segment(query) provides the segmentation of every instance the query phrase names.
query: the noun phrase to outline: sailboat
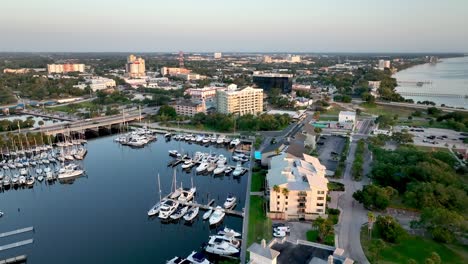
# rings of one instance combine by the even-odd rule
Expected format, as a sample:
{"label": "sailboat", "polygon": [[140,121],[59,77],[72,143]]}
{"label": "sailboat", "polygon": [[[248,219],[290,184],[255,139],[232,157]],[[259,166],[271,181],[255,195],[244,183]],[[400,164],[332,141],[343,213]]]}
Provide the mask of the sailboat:
{"label": "sailboat", "polygon": [[183,202],[187,202],[191,200],[194,196],[196,191],[196,187],[193,186],[193,178],[192,176],[191,181],[192,185],[190,189],[183,189],[179,197],[178,198],[179,201]]}
{"label": "sailboat", "polygon": [[159,202],[158,202],[147,212],[148,216],[153,216],[159,213],[161,206],[165,201],[166,200],[162,200],[161,194],[160,181],[160,176],[158,173],[158,179],[159,197]]}
{"label": "sailboat", "polygon": [[174,167],[173,176],[173,183],[172,183],[174,190],[170,195],[170,198],[173,199],[177,199],[182,193],[183,189],[182,187],[178,188],[177,187],[176,175],[176,171]]}

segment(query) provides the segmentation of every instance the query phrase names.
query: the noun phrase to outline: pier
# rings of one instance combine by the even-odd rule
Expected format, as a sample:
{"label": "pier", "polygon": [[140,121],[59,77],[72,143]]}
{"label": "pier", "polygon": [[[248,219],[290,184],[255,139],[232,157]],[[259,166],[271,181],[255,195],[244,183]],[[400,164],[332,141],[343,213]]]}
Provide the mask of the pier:
{"label": "pier", "polygon": [[451,94],[435,93],[416,92],[398,92],[400,95],[405,96],[419,96],[432,97],[436,97],[453,98],[468,98],[468,95]]}
{"label": "pier", "polygon": [[0,264],[4,264],[21,263],[26,263],[27,259],[27,255],[21,255],[19,256],[10,258],[2,260],[0,260]]}
{"label": "pier", "polygon": [[[215,200],[213,199],[206,205],[197,203],[183,202],[176,200],[172,199],[172,201],[177,202],[180,204],[187,206],[194,206],[204,210],[215,210],[215,207],[211,206],[211,204],[213,204]],[[227,209],[223,208],[224,212],[227,214],[236,215],[234,216],[244,217],[244,212],[232,210],[233,209]],[[230,208],[234,208],[237,204],[235,204]]]}
{"label": "pier", "polygon": [[9,244],[2,246],[0,246],[0,251],[2,251],[18,247],[26,245],[31,244],[33,243],[33,239],[27,239],[22,241]]}
{"label": "pier", "polygon": [[1,233],[0,234],[0,238],[2,238],[10,236],[27,232],[33,231],[35,229],[32,226],[31,227],[27,227],[25,228],[19,229],[12,231]]}

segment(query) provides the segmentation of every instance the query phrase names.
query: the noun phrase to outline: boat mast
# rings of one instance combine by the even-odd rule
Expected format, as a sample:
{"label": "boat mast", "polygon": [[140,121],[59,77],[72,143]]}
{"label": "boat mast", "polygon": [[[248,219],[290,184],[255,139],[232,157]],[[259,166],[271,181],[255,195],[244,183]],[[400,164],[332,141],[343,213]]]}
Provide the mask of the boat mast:
{"label": "boat mast", "polygon": [[160,197],[159,201],[161,201],[162,200],[161,193],[160,178],[159,172],[158,174],[158,181],[159,195],[159,199]]}

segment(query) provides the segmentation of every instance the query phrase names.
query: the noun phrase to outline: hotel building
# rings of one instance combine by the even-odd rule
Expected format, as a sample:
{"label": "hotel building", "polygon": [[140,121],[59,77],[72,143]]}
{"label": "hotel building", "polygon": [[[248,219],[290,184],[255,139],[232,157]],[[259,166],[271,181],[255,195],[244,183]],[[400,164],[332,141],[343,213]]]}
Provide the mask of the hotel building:
{"label": "hotel building", "polygon": [[127,62],[125,66],[126,73],[126,77],[135,78],[139,78],[144,77],[146,76],[145,69],[145,60],[140,57],[135,57],[137,56],[131,55],[127,57]]}
{"label": "hotel building", "polygon": [[255,88],[249,87],[239,90],[232,87],[224,90],[217,90],[216,98],[217,100],[217,112],[225,114],[236,114],[241,116],[247,114],[257,114],[263,112],[263,90]]}
{"label": "hotel building", "polygon": [[83,73],[85,70],[85,65],[83,64],[48,64],[47,66],[48,74],[59,73],[78,72]]}

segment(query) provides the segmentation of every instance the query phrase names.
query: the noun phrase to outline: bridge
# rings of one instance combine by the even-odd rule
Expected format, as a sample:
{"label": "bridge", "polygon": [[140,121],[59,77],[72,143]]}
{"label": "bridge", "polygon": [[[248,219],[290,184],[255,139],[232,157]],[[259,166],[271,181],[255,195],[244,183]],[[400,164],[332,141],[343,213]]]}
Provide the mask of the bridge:
{"label": "bridge", "polygon": [[98,130],[101,128],[106,128],[110,129],[113,125],[121,125],[128,122],[136,121],[140,121],[144,118],[149,114],[154,114],[158,112],[158,108],[147,108],[139,110],[133,110],[127,111],[122,114],[110,116],[98,117],[90,119],[72,121],[65,124],[52,124],[47,126],[43,126],[39,128],[25,129],[20,132],[25,133],[35,131],[36,133],[39,129],[46,135],[50,135],[54,136],[58,134],[67,134],[75,132],[78,133],[82,133],[88,130]]}
{"label": "bridge", "polygon": [[66,116],[62,116],[57,114],[51,114],[37,111],[33,111],[26,109],[24,109],[21,113],[33,116],[41,117],[46,118],[59,120],[64,121],[73,121],[78,120],[75,118],[71,118]]}
{"label": "bridge", "polygon": [[432,81],[411,81],[399,80],[401,81],[397,81],[397,83],[402,84],[410,84],[417,85],[432,84]]}
{"label": "bridge", "polygon": [[398,92],[400,95],[405,96],[417,96],[432,97],[436,97],[453,98],[468,98],[468,95],[451,94],[437,93],[416,92]]}

